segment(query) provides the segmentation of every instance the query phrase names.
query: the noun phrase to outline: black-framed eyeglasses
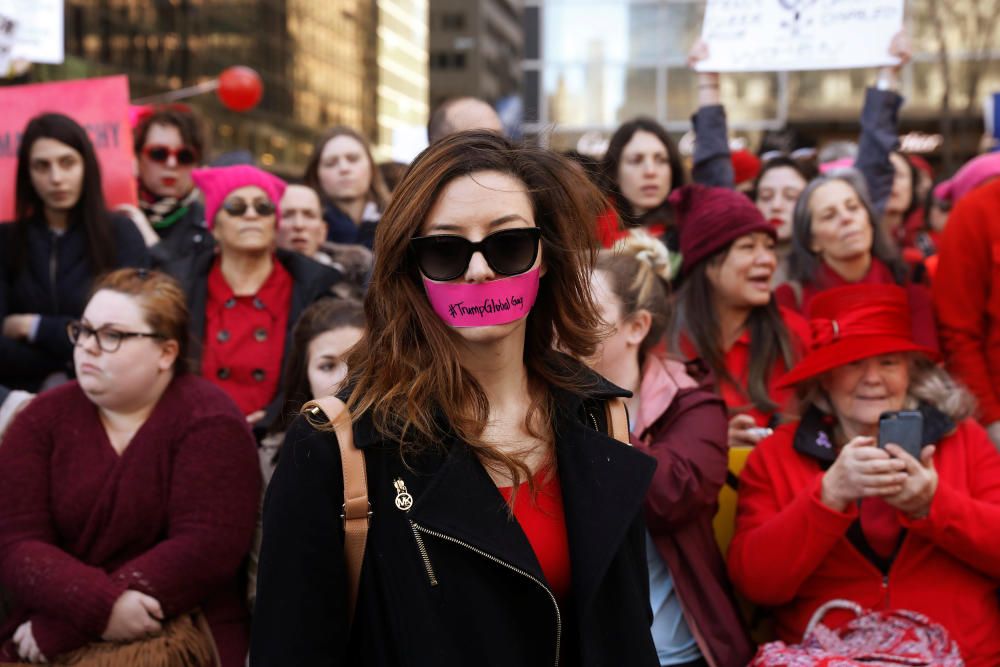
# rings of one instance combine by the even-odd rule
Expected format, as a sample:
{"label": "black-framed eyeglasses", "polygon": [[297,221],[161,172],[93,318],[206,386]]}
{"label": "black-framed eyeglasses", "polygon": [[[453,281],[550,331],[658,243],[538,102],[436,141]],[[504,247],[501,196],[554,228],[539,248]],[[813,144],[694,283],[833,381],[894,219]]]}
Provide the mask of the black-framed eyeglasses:
{"label": "black-framed eyeglasses", "polygon": [[232,199],[224,202],[222,208],[230,215],[236,217],[242,217],[252,207],[258,216],[266,216],[274,214],[276,210],[275,206],[271,201],[264,199],[259,199],[251,202],[241,199]]}
{"label": "black-framed eyeglasses", "polygon": [[107,353],[113,353],[117,351],[125,339],[132,338],[144,338],[164,339],[164,335],[153,332],[134,332],[124,331],[109,327],[94,328],[76,320],[67,324],[67,335],[74,346],[86,344],[91,336],[95,336],[100,349]]}
{"label": "black-framed eyeglasses", "polygon": [[420,271],[428,278],[435,281],[448,281],[457,278],[465,273],[475,252],[481,252],[486,262],[496,273],[506,276],[518,275],[527,271],[533,266],[537,258],[541,231],[537,226],[496,231],[477,242],[473,242],[459,235],[434,235],[411,238],[410,245]]}

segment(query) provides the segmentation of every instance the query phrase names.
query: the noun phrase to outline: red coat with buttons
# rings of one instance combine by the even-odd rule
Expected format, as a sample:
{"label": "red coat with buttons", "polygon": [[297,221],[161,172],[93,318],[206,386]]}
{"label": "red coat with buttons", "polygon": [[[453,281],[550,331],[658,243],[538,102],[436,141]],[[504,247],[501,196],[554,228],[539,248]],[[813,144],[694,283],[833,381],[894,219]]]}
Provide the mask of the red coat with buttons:
{"label": "red coat with buttons", "polygon": [[[981,427],[972,420],[964,420],[951,434],[939,439],[934,461],[940,480],[927,518],[913,521],[899,515],[907,533],[886,577],[855,548],[845,533],[859,515],[855,504],[843,512],[833,511],[819,500],[823,471],[819,461],[793,447],[798,422],[783,426],[753,450],[741,475],[735,533],[728,554],[728,569],[735,586],[749,601],[773,608],[780,640],[799,643],[812,613],[823,603],[836,597],[852,600],[870,609],[908,609],[923,613],[944,626],[959,645],[968,667],[996,667],[1000,662],[1000,597],[1000,456]],[[828,614],[824,623],[835,626],[849,619],[844,612]]]}
{"label": "red coat with buttons", "polygon": [[[291,339],[291,331],[303,310],[318,299],[332,296],[331,287],[341,279],[340,273],[335,269],[325,266],[298,253],[277,249],[275,258],[291,278],[292,282],[282,347],[279,354],[268,352],[279,360],[279,378],[284,371],[284,362],[288,355]],[[192,335],[190,356],[193,370],[205,375],[205,343],[209,337],[207,317],[209,294],[209,275],[215,262],[216,254],[212,248],[199,253],[184,256],[164,266],[164,270],[180,282],[185,293],[190,314]],[[274,421],[285,405],[285,400],[279,391],[275,391],[265,409],[266,415],[255,427],[256,432],[265,431]],[[260,367],[250,366],[251,379],[253,371]]]}

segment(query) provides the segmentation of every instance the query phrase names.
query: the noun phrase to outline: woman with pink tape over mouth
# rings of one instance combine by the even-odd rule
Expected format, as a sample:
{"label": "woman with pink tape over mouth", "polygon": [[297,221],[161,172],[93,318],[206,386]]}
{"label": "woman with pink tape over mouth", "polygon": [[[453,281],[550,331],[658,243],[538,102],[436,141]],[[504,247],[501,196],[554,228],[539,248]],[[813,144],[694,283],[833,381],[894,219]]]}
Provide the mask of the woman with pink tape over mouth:
{"label": "woman with pink tape over mouth", "polygon": [[550,151],[516,145],[489,131],[455,133],[430,146],[409,168],[376,230],[374,264],[365,306],[365,335],[347,357],[348,378],[340,395],[352,416],[354,445],[363,452],[371,514],[355,606],[347,599],[342,514],[344,481],[338,441],[324,420],[298,418],[289,428],[264,510],[251,655],[251,667],[294,664],[395,665],[403,654],[411,665],[659,665],[650,627],[643,504],[656,462],[608,434],[628,438],[625,414],[613,430],[606,409],[630,393],[609,383],[578,360],[593,357],[605,328],[590,286],[596,251],[595,217],[602,207],[601,195],[567,160]]}

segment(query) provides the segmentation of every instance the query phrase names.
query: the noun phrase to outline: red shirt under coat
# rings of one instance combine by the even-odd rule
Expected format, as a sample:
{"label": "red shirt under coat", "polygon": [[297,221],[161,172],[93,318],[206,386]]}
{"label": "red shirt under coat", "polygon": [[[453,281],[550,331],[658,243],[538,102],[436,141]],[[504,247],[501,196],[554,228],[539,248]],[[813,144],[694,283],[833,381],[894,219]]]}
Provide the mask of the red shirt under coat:
{"label": "red shirt under coat", "polygon": [[[550,588],[559,600],[565,600],[571,591],[571,564],[562,493],[558,474],[552,474],[546,481],[546,476],[552,472],[550,468],[544,468],[534,476],[534,482],[538,485],[534,499],[526,482],[519,487],[513,510],[514,516],[528,540]],[[512,493],[512,487],[500,487],[499,491],[509,503]]]}
{"label": "red shirt under coat", "polygon": [[279,261],[274,260],[272,272],[254,295],[236,296],[222,274],[221,260],[216,258],[208,277],[205,333],[201,370],[203,376],[226,392],[236,403],[245,416],[266,408],[278,391],[293,284],[291,276]]}
{"label": "red shirt under coat", "polygon": [[[775,292],[775,298],[780,306],[794,310],[807,317],[812,299],[818,294],[828,289],[856,284],[897,284],[894,275],[887,265],[873,257],[868,273],[858,281],[852,283],[844,279],[826,264],[821,261],[814,281],[797,284],[801,287],[797,291],[790,282],[779,286]],[[935,350],[940,350],[930,293],[922,284],[905,284],[904,288],[908,293],[911,311],[913,339],[918,343]]]}
{"label": "red shirt under coat", "polygon": [[244,600],[245,582],[240,570],[254,534],[260,494],[260,477],[253,438],[243,416],[223,393],[202,378],[188,374],[175,377],[121,455],[112,448],[96,407],[74,381],[35,397],[12,423],[0,447],[0,584],[19,600],[0,628],[0,662],[18,661],[11,637],[18,626],[28,619],[40,650],[50,659],[101,638],[115,601],[128,588],[156,597],[168,618],[200,607],[205,614],[222,658],[222,667],[243,667],[248,644],[249,617]]}
{"label": "red shirt under coat", "polygon": [[[725,354],[724,361],[726,369],[737,384],[718,378],[718,389],[731,415],[744,414],[751,415],[758,427],[771,427],[775,412],[764,412],[753,406],[747,392],[751,338],[749,329],[744,329],[742,334]],[[801,358],[808,349],[811,339],[811,331],[807,321],[793,310],[783,307],[778,308],[787,331],[795,359]],[[795,389],[776,387],[782,376],[790,370],[779,356],[768,376],[768,393],[771,400],[778,405],[781,413],[790,414],[794,412]],[[681,351],[684,356],[692,359],[699,356],[695,346],[685,335],[681,337]]]}
{"label": "red shirt under coat", "polygon": [[[814,611],[829,599],[844,598],[874,610],[909,609],[922,613],[944,626],[959,645],[968,667],[995,667],[1000,664],[1000,602],[997,593],[1000,582],[1000,456],[980,426],[967,419],[938,442],[934,462],[940,480],[927,518],[912,521],[900,513],[900,522],[908,531],[886,577],[848,540],[847,530],[859,516],[856,504],[839,513],[823,504],[819,494],[824,472],[818,460],[792,448],[798,422],[783,426],[754,448],[741,475],[735,533],[728,554],[729,573],[737,589],[751,602],[773,608],[779,639],[798,643]],[[831,612],[823,622],[835,628],[851,618],[846,612]]]}
{"label": "red shirt under coat", "polygon": [[951,212],[939,245],[939,262],[933,285],[934,304],[941,332],[941,340],[949,370],[967,385],[977,399],[981,421],[987,425],[1000,420],[1000,180],[979,187],[962,198]]}

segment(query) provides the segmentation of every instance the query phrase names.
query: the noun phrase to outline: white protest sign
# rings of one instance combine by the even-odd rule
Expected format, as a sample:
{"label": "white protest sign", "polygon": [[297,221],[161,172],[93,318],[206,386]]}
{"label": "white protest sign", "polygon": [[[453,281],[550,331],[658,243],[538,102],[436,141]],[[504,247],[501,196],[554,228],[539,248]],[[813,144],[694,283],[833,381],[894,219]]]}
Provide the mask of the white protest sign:
{"label": "white protest sign", "polygon": [[17,33],[11,55],[12,59],[20,59],[36,63],[61,64],[64,60],[64,0],[0,0],[0,15],[13,18],[17,25]]}
{"label": "white protest sign", "polygon": [[708,45],[710,57],[697,66],[698,71],[732,72],[842,69],[890,65],[898,61],[889,55],[889,43],[903,25],[903,0],[707,0],[702,38]]}

